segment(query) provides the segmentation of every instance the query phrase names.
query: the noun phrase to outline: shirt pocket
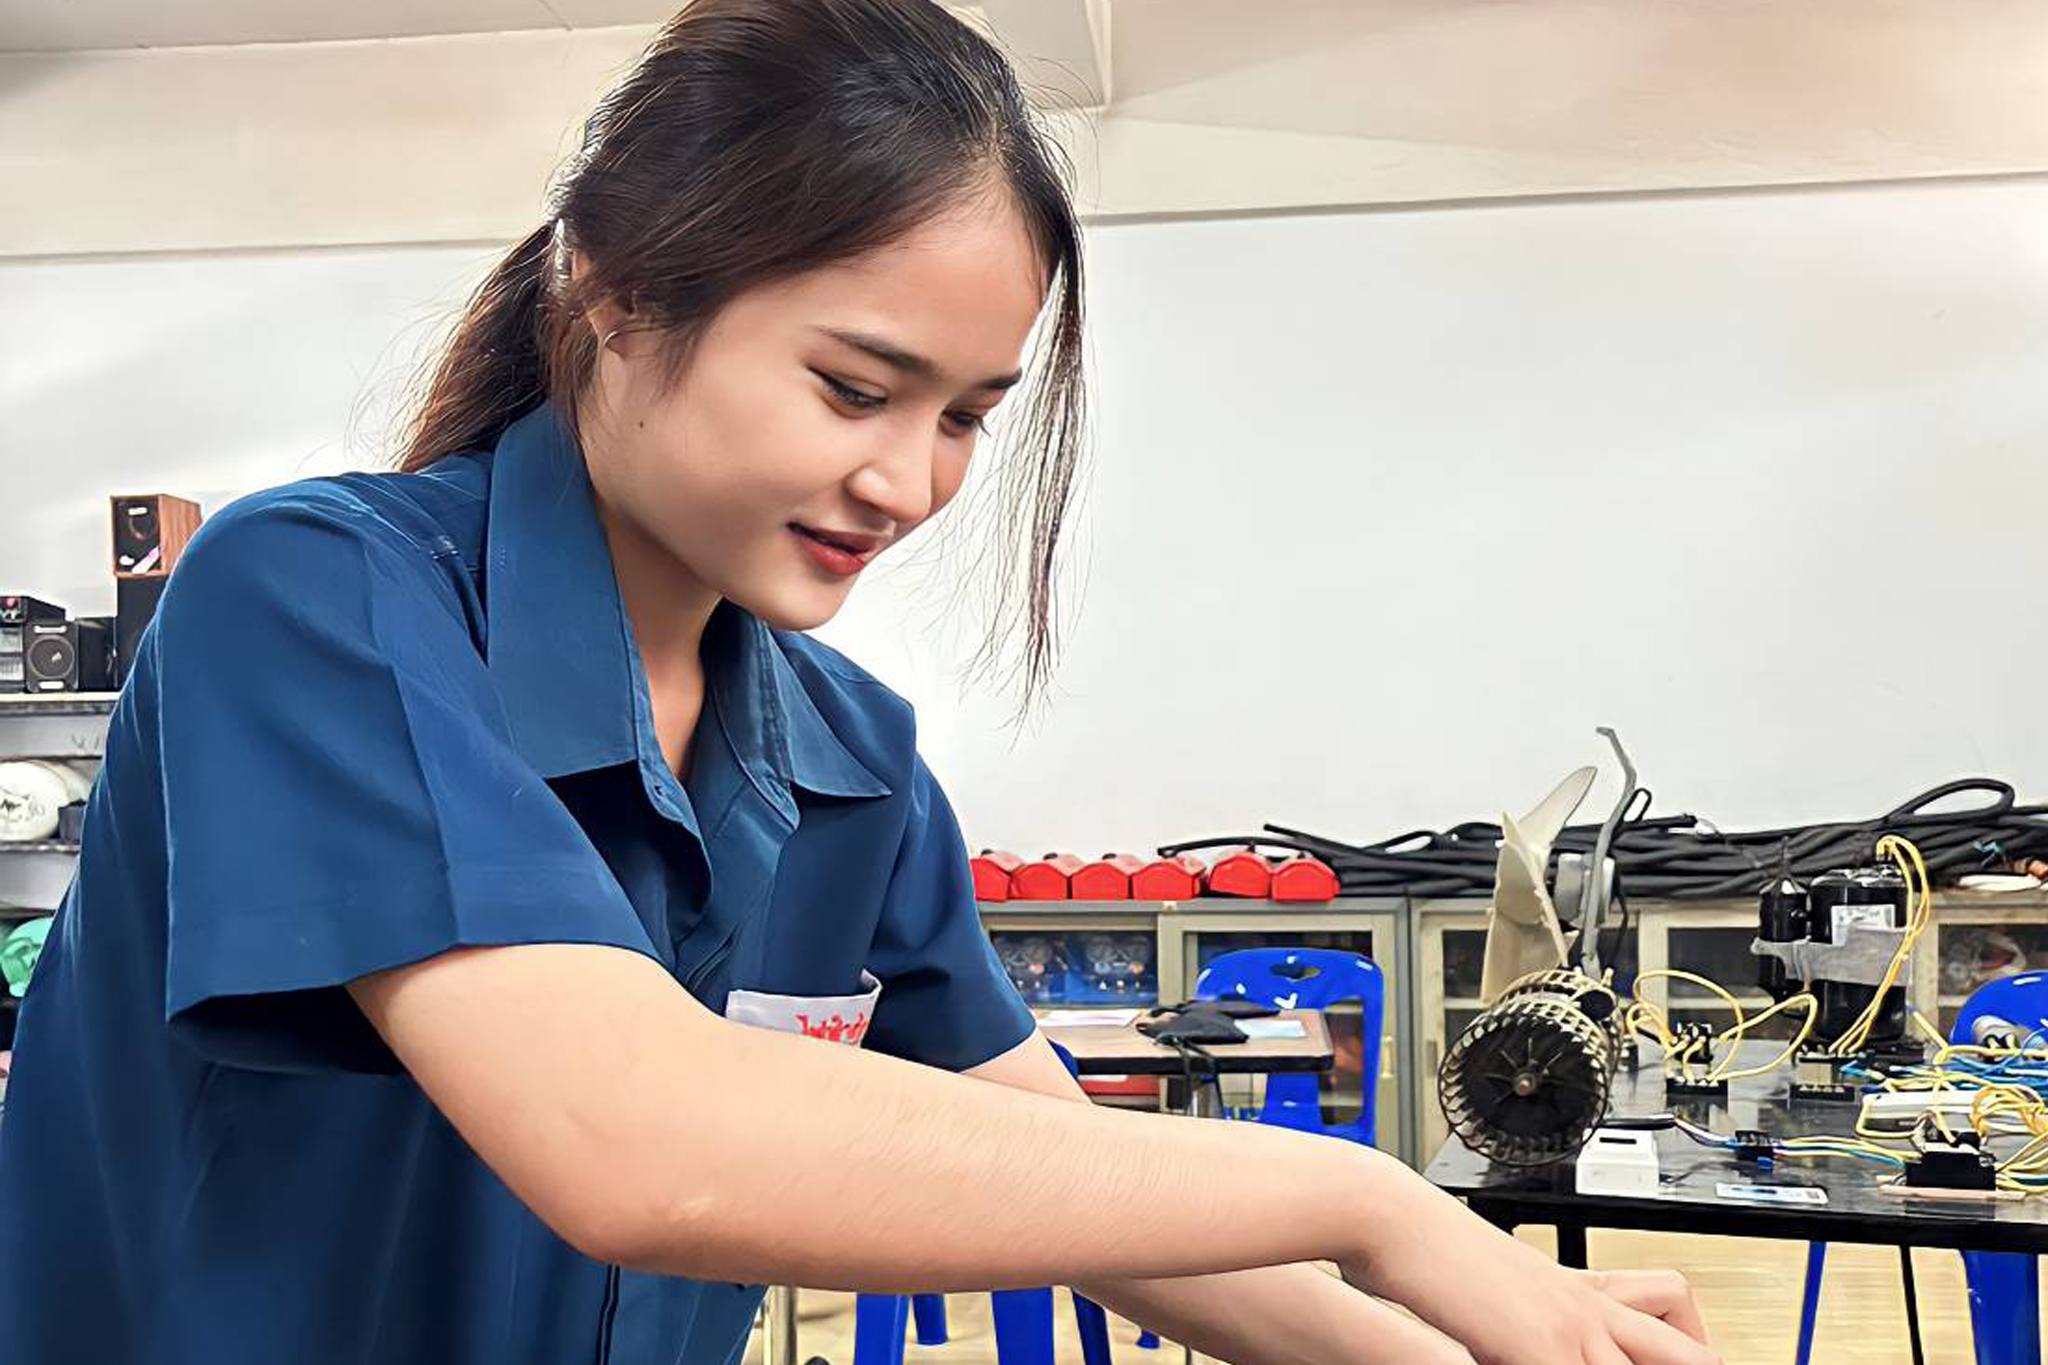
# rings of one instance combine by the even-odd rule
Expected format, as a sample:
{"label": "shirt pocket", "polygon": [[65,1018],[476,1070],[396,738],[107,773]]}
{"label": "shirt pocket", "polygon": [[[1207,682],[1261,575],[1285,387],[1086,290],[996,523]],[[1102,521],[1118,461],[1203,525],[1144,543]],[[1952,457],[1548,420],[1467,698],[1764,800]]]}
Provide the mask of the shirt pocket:
{"label": "shirt pocket", "polygon": [[735,989],[727,993],[724,1015],[731,1021],[857,1046],[864,1041],[882,990],[881,981],[871,973],[863,969],[859,993],[830,996],[799,996]]}

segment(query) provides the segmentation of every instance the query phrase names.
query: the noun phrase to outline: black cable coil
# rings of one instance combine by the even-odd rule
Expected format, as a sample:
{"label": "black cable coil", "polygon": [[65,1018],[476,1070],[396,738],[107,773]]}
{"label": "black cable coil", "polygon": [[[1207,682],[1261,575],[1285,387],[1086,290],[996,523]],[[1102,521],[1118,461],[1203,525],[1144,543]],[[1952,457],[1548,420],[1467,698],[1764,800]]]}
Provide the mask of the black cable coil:
{"label": "black cable coil", "polygon": [[[1883,833],[1902,835],[1920,848],[1937,883],[1950,884],[1969,872],[2006,871],[2017,860],[2048,857],[2048,805],[2020,805],[2010,783],[1976,776],[1933,787],[1876,819],[1731,833],[1689,814],[1651,817],[1649,789],[1638,789],[1612,846],[1618,881],[1630,896],[1656,898],[1723,898],[1753,894],[1787,864],[1802,881],[1834,869],[1873,863],[1875,842]],[[1419,830],[1361,846],[1270,823],[1257,835],[1209,838],[1162,846],[1160,856],[1242,845],[1309,853],[1333,867],[1343,896],[1489,896],[1494,887],[1502,828],[1492,823],[1468,822],[1444,831]],[[1552,848],[1552,872],[1559,853],[1591,853],[1599,832],[1599,824],[1567,826]],[[1961,793],[1989,793],[1989,802],[1960,809],[1929,811],[1928,807]]]}

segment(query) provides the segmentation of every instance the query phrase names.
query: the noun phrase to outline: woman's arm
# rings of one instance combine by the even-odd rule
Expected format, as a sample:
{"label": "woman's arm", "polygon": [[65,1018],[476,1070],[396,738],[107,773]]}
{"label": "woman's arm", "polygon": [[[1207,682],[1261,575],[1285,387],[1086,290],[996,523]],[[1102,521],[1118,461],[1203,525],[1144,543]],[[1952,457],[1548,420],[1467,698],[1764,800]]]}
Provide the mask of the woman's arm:
{"label": "woman's arm", "polygon": [[570,1243],[599,1260],[696,1278],[866,1290],[966,1290],[1193,1275],[1328,1260],[1368,1287],[1387,1291],[1491,1365],[1549,1365],[1581,1357],[1607,1365],[1707,1365],[1714,1357],[1683,1335],[1486,1226],[1391,1158],[1353,1144],[1274,1128],[1123,1113],[982,1082],[850,1048],[729,1023],[709,1013],[649,957],[612,948],[554,945],[460,950],[352,983],[353,996],[411,1074],[509,1188]]}
{"label": "woman's arm", "polygon": [[690,1277],[861,1290],[960,1290],[1039,1286],[1067,1276],[1172,1275],[1309,1259],[1360,1260],[1375,1208],[1406,1197],[1398,1166],[1361,1149],[1286,1132],[1119,1113],[983,1083],[872,1053],[729,1022],[707,1011],[649,957],[605,947],[542,945],[457,951],[354,983],[351,991],[402,1062],[485,1161],[563,1238],[599,1260]]}

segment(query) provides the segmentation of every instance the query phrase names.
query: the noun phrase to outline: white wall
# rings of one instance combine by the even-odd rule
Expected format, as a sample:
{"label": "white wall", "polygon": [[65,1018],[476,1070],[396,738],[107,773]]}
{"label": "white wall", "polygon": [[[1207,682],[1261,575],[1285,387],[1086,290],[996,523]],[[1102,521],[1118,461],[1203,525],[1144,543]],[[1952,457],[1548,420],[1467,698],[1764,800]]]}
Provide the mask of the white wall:
{"label": "white wall", "polygon": [[[1956,773],[1988,769],[2048,791],[2048,736],[2031,718],[2048,658],[2035,604],[2048,556],[2034,524],[2048,494],[2048,184],[2008,183],[1617,200],[1094,227],[1092,310],[1101,426],[1080,551],[1086,597],[1053,710],[1020,736],[1002,728],[1008,698],[959,695],[946,670],[968,627],[932,625],[951,599],[902,571],[866,583],[830,636],[919,702],[927,747],[978,843],[1091,851],[1283,821],[1359,838],[1527,806],[1568,766],[1605,757],[1593,725],[1618,725],[1665,809],[1694,809],[1731,825],[1863,815]],[[359,462],[343,437],[366,388],[373,415],[488,252],[440,247],[0,265],[1,584],[104,607],[104,494],[159,489],[207,496]]]}
{"label": "white wall", "polygon": [[113,610],[107,496],[152,491],[180,493],[214,509],[229,496],[273,483],[380,463],[377,446],[412,371],[499,247],[445,247],[201,254],[0,265],[0,541],[0,583],[66,603],[80,614]]}

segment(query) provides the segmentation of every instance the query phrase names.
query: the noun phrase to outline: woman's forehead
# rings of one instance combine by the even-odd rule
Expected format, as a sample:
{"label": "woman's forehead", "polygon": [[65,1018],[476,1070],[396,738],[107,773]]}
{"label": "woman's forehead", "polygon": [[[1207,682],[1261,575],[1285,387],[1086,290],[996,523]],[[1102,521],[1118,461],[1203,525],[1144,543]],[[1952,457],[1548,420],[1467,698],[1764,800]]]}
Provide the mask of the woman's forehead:
{"label": "woman's forehead", "polygon": [[1013,211],[937,218],[868,253],[785,280],[759,300],[808,334],[854,332],[888,340],[900,348],[932,358],[959,377],[991,375],[1013,366],[1044,300],[1044,269],[1024,221]]}

